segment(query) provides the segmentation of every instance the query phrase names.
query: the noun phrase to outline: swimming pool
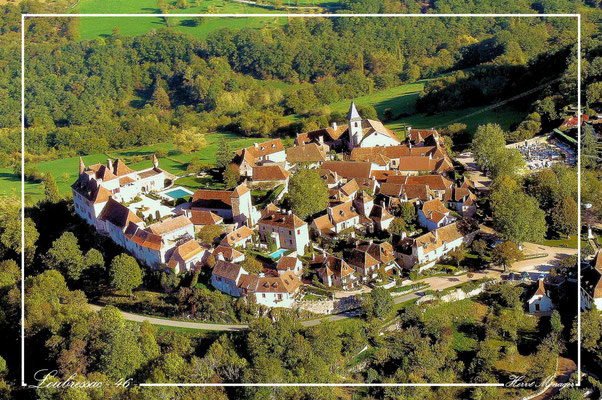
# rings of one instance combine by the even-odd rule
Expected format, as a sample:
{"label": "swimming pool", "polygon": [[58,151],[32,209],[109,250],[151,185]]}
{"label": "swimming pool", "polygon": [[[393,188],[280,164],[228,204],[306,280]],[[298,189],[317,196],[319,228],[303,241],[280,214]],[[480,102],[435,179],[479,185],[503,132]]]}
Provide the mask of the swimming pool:
{"label": "swimming pool", "polygon": [[169,192],[164,193],[168,196],[174,199],[178,199],[193,194],[183,189],[177,189]]}
{"label": "swimming pool", "polygon": [[280,249],[274,252],[269,255],[270,257],[271,258],[275,260],[279,259],[287,250],[288,249]]}

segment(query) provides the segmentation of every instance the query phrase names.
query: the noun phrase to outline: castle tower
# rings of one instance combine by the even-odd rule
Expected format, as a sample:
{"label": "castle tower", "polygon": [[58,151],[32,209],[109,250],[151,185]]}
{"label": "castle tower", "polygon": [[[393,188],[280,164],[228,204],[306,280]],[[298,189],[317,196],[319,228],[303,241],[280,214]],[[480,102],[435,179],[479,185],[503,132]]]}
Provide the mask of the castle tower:
{"label": "castle tower", "polygon": [[79,174],[80,176],[83,172],[84,174],[85,168],[86,168],[82,158],[80,155],[79,160]]}
{"label": "castle tower", "polygon": [[362,120],[353,101],[352,102],[349,111],[347,115],[349,136],[350,147],[353,148],[358,146],[362,138]]}

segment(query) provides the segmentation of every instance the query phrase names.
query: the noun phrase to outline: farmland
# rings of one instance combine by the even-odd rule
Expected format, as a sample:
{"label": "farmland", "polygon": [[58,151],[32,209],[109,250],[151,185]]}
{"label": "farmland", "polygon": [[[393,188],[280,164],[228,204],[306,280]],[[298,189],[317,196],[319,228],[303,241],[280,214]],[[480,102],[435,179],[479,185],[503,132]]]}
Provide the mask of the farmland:
{"label": "farmland", "polygon": [[[201,4],[185,8],[174,8],[173,3],[169,13],[175,16],[168,21],[171,28],[203,39],[210,32],[216,29],[225,27],[234,28],[252,27],[257,28],[274,23],[281,24],[286,23],[286,18],[228,18],[218,17],[199,20],[188,17],[176,17],[177,14],[203,14],[207,13],[234,14],[268,14],[283,13],[273,9],[225,0],[207,0],[200,2],[190,2]],[[82,19],[80,28],[81,38],[86,40],[111,35],[114,27],[118,27],[121,35],[133,36],[168,27],[165,20],[159,17],[155,18],[148,17],[118,18],[102,17],[104,18],[87,17]],[[109,0],[82,0],[75,8],[76,12],[88,14],[116,13],[127,14],[160,14],[156,0],[141,0],[131,1]],[[311,1],[303,1],[299,4],[307,4],[311,5]]]}

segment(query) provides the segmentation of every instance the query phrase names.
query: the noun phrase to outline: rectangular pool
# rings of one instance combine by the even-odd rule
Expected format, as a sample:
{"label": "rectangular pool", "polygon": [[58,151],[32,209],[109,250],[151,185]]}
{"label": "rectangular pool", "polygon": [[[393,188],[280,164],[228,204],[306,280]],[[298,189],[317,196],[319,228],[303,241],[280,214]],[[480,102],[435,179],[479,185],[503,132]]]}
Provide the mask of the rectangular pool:
{"label": "rectangular pool", "polygon": [[269,255],[273,260],[275,260],[279,259],[286,251],[287,253],[287,249],[280,249],[274,252]]}
{"label": "rectangular pool", "polygon": [[191,195],[191,193],[185,190],[181,189],[177,189],[169,192],[164,193],[168,196],[174,199],[178,199],[183,197]]}

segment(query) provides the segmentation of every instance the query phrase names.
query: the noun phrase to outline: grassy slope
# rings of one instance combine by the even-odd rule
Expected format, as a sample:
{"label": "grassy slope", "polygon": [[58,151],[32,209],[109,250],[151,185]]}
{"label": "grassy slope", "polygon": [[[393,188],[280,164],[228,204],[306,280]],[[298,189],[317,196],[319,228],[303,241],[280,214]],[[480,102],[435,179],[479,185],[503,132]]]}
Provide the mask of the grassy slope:
{"label": "grassy slope", "polygon": [[[140,17],[136,18],[86,17],[81,20],[80,30],[82,39],[92,39],[98,36],[106,36],[111,35],[113,27],[118,26],[122,35],[134,36],[143,34],[153,29],[158,30],[167,26],[163,18]],[[237,28],[246,27],[258,27],[272,23],[286,23],[286,18],[269,19],[265,18],[207,18],[203,23],[196,25],[191,18],[181,17],[173,17],[171,24],[174,29],[203,38],[211,31],[223,27]],[[107,13],[138,14],[153,14],[160,13],[156,0],[84,0],[75,8],[79,13],[98,14]],[[221,0],[202,0],[201,5],[182,9],[173,9],[168,12],[172,14],[200,14],[209,12],[209,6],[213,9],[212,13],[230,14],[235,13],[277,13],[277,11],[255,6]]]}
{"label": "grassy slope", "polygon": [[[168,158],[160,159],[160,166],[168,172],[178,175],[182,174],[185,170],[187,162],[194,157],[198,157],[204,162],[215,162],[215,154],[220,140],[223,136],[228,140],[233,149],[238,149],[252,145],[255,141],[264,142],[265,138],[246,138],[232,133],[227,132],[207,134],[208,147],[198,152],[190,154],[179,154],[174,148],[172,144],[162,144],[138,147],[133,149],[117,151],[110,151],[105,154],[95,154],[82,157],[87,165],[98,163],[104,163],[108,157],[115,158],[121,158],[126,161],[133,156],[149,156],[149,160],[129,165],[134,169],[143,169],[151,166],[150,156],[156,149],[161,147],[170,150]],[[70,186],[77,178],[79,157],[72,157],[35,164],[41,172],[49,172],[53,174],[62,193],[67,195],[71,191]],[[0,168],[0,195],[19,195],[21,182],[18,176],[12,175],[12,168]],[[25,187],[25,195],[31,197],[31,201],[35,201],[41,198],[42,191],[41,184],[26,182]],[[69,176],[66,180],[61,176],[67,172]]]}
{"label": "grassy slope", "polygon": [[[459,122],[467,124],[469,132],[473,133],[479,125],[491,122],[498,123],[505,131],[514,123],[522,120],[526,114],[510,107],[504,107],[484,112],[474,115],[470,115],[484,108],[480,107],[445,112],[429,115],[422,113],[416,113],[415,106],[416,101],[427,80],[422,80],[417,82],[405,84],[396,87],[374,92],[354,99],[356,104],[362,106],[372,105],[386,126],[396,132],[402,131],[408,126],[419,128],[444,127],[452,123]],[[329,105],[332,111],[338,111],[347,112],[351,100],[343,100]],[[390,107],[394,116],[407,115],[391,121],[385,121],[383,111]],[[292,120],[300,120],[303,116],[295,115],[288,118]]]}

